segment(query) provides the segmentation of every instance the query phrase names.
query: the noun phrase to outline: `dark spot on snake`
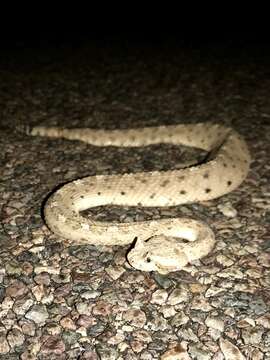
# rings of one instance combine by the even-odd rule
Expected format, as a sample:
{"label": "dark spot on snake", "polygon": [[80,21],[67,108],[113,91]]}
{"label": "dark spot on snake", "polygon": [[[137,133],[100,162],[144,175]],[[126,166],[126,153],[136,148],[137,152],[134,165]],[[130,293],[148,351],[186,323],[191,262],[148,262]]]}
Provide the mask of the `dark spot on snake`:
{"label": "dark spot on snake", "polygon": [[123,191],[121,191],[121,195],[125,195],[125,192]]}
{"label": "dark spot on snake", "polygon": [[171,181],[168,180],[166,180],[162,182],[160,186],[163,187],[165,187],[167,185],[169,185],[167,184]]}
{"label": "dark spot on snake", "polygon": [[210,188],[206,188],[205,191],[207,193],[211,192],[211,189]]}
{"label": "dark spot on snake", "polygon": [[231,181],[227,181],[227,185],[229,186],[233,183]]}
{"label": "dark spot on snake", "polygon": [[207,173],[206,173],[202,176],[205,178],[209,178],[209,174]]}
{"label": "dark spot on snake", "polygon": [[153,199],[154,198],[156,194],[154,193],[152,194],[151,194],[150,198]]}
{"label": "dark spot on snake", "polygon": [[81,195],[80,198],[83,199],[84,199],[84,195]]}
{"label": "dark spot on snake", "polygon": [[183,180],[185,179],[185,176],[179,176],[178,179],[182,181]]}
{"label": "dark spot on snake", "polygon": [[149,257],[147,257],[146,260],[149,264],[151,262],[151,258]]}
{"label": "dark spot on snake", "polygon": [[101,195],[101,192],[96,193],[99,195]]}
{"label": "dark spot on snake", "polygon": [[227,164],[225,163],[222,164],[224,165],[222,166],[227,167]]}
{"label": "dark spot on snake", "polygon": [[186,191],[185,190],[181,190],[180,193],[182,195],[186,194]]}

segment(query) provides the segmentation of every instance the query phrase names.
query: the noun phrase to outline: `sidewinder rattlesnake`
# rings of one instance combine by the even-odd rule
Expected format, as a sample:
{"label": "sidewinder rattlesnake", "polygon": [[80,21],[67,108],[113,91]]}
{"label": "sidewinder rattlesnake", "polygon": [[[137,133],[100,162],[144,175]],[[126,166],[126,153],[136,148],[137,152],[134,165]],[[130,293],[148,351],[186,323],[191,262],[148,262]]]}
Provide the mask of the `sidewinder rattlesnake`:
{"label": "sidewinder rattlesnake", "polygon": [[56,127],[33,127],[28,133],[34,136],[44,136],[80,140],[98,146],[110,146],[135,147],[161,143],[180,144],[200,148],[208,152],[206,162],[178,170],[145,172],[128,174],[91,176],[70,182],[62,187],[49,197],[44,209],[45,221],[50,230],[60,236],[71,240],[78,244],[125,245],[133,242],[135,237],[138,239],[127,255],[127,259],[132,266],[143,271],[150,271],[154,270],[164,274],[184,268],[191,261],[207,255],[213,248],[215,244],[215,235],[208,225],[196,220],[185,218],[164,219],[131,223],[115,223],[94,221],[83,217],[80,212],[91,207],[113,204],[117,205],[142,206],[169,206],[204,201],[219,197],[235,189],[245,178],[248,172],[250,161],[250,156],[245,141],[236,131],[231,128],[216,124],[206,123],[184,124],[121,130],[67,129]]}

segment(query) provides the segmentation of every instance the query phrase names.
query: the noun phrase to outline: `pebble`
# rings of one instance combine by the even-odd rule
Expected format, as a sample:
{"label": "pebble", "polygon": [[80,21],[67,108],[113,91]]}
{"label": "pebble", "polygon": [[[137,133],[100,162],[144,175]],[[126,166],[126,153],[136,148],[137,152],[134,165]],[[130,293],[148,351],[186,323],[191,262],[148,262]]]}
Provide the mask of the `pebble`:
{"label": "pebble", "polygon": [[160,290],[156,290],[152,295],[151,299],[151,303],[161,305],[165,303],[168,297],[168,294],[166,290],[164,289],[158,289]]}
{"label": "pebble", "polygon": [[187,302],[189,299],[189,293],[186,289],[182,288],[176,288],[178,289],[174,289],[169,296],[168,300],[168,304],[173,305],[175,305],[183,302]]}
{"label": "pebble", "polygon": [[219,342],[221,350],[225,358],[225,360],[246,360],[246,359],[240,351],[237,346],[236,346],[232,343],[226,339],[222,338],[221,337]]}
{"label": "pebble", "polygon": [[7,340],[6,339],[6,334],[2,332],[0,332],[0,354],[7,354],[9,352],[10,348],[10,347]]}
{"label": "pebble", "polygon": [[193,359],[208,360],[209,360],[212,358],[212,354],[210,354],[208,350],[202,349],[202,347],[198,344],[190,344],[189,347],[189,352]]}
{"label": "pebble", "polygon": [[93,315],[97,315],[106,316],[110,315],[111,311],[111,304],[105,301],[101,300],[98,300],[94,305],[92,311]]}
{"label": "pebble", "polygon": [[130,309],[126,311],[125,311],[123,315],[123,320],[124,320],[133,326],[140,328],[141,328],[145,325],[147,318],[146,320],[146,316],[145,312],[139,309]]}
{"label": "pebble", "polygon": [[48,319],[49,315],[45,306],[43,305],[34,305],[25,315],[26,318],[33,321],[37,324],[40,325],[44,324],[47,319]]}
{"label": "pebble", "polygon": [[237,216],[237,210],[228,202],[224,204],[220,204],[219,203],[218,208],[223,215],[230,218],[233,218]]}
{"label": "pebble", "polygon": [[166,351],[166,352],[161,355],[160,360],[191,360],[191,358],[185,349],[179,344],[180,345],[177,345],[171,349]]}
{"label": "pebble", "polygon": [[176,310],[175,310],[174,306],[169,305],[165,305],[161,307],[160,312],[161,313],[162,313],[165,318],[169,318],[174,316],[176,314]]}
{"label": "pebble", "polygon": [[121,277],[121,276],[125,271],[125,269],[121,266],[111,266],[111,265],[107,267],[106,266],[105,270],[108,275],[114,280],[116,280]]}
{"label": "pebble", "polygon": [[14,328],[9,331],[7,336],[7,340],[9,344],[10,348],[13,348],[21,346],[24,342],[25,341],[25,337],[21,330],[18,330],[20,329],[14,327]]}
{"label": "pebble", "polygon": [[261,316],[256,319],[256,322],[257,324],[262,326],[267,329],[270,329],[270,312],[268,312]]}
{"label": "pebble", "polygon": [[63,317],[60,321],[60,325],[65,329],[70,330],[74,330],[76,329],[76,325],[75,325],[73,320],[69,317]]}
{"label": "pebble", "polygon": [[263,334],[265,330],[262,329],[257,327],[249,327],[241,330],[242,337],[244,341],[245,344],[257,345],[261,343]]}
{"label": "pebble", "polygon": [[91,304],[90,306],[87,302],[77,302],[75,306],[76,306],[76,309],[79,314],[84,315],[91,315],[92,308]]}
{"label": "pebble", "polygon": [[[49,354],[52,356],[57,355],[61,355],[65,353],[65,345],[63,341],[60,337],[56,336],[48,336],[46,340],[43,343],[42,341],[41,350],[41,354]],[[66,358],[64,354],[63,360]]]}
{"label": "pebble", "polygon": [[172,318],[171,322],[172,326],[177,327],[177,328],[183,325],[187,324],[188,320],[189,322],[189,317],[185,315],[186,314],[182,311],[178,313]]}
{"label": "pebble", "polygon": [[12,284],[7,287],[6,291],[6,295],[15,298],[21,297],[21,296],[26,294],[28,291],[27,287],[22,281],[16,280],[12,283]]}
{"label": "pebble", "polygon": [[24,335],[33,336],[35,335],[36,327],[35,329],[35,324],[33,322],[26,319],[22,319],[24,320],[20,320],[19,324],[21,328]]}
{"label": "pebble", "polygon": [[217,317],[208,316],[205,321],[205,324],[209,327],[220,331],[221,332],[225,331],[224,330],[224,321],[220,319]]}

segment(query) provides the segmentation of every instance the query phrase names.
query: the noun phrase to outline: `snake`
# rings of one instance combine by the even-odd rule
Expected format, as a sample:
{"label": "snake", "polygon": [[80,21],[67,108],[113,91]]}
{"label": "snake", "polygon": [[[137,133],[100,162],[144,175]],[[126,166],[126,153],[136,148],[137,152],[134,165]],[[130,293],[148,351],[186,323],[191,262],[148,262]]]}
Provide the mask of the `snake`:
{"label": "snake", "polygon": [[182,168],[163,171],[147,171],[131,173],[89,176],[72,181],[62,186],[50,195],[44,206],[45,222],[49,229],[58,236],[69,240],[76,244],[88,244],[109,246],[118,245],[130,245],[127,255],[127,262],[138,271],[155,271],[165,274],[183,269],[191,262],[206,256],[213,250],[216,241],[214,232],[206,222],[189,218],[169,218],[125,223],[98,221],[83,216],[81,212],[92,207],[112,205],[125,206],[160,207],[208,201],[222,196],[236,189],[247,176],[251,160],[246,141],[238,132],[231,127],[216,123],[202,122],[194,123],[111,130],[88,128],[71,128],[36,126],[27,129],[28,135],[83,141],[94,146],[139,147],[162,143],[194,147],[206,151],[207,155],[202,161]]}

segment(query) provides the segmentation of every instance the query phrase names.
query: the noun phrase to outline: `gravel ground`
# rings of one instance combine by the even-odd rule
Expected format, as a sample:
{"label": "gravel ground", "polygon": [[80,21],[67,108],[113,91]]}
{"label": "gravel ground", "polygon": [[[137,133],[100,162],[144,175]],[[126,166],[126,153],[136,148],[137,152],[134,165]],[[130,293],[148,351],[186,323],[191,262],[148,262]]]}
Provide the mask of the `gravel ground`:
{"label": "gravel ground", "polygon": [[[1,118],[0,159],[1,163],[0,302],[0,359],[103,359],[171,359],[227,360],[242,359],[270,359],[270,243],[269,230],[270,186],[270,104],[269,100],[270,84],[269,68],[270,52],[263,48],[235,49],[225,46],[214,49],[210,47],[140,46],[131,49],[127,46],[55,46],[49,50],[42,47],[39,51],[21,49],[3,53],[0,62],[0,100]],[[204,259],[193,263],[189,272],[176,272],[165,276],[133,270],[125,261],[125,248],[117,247],[109,248],[69,245],[46,229],[42,217],[42,205],[49,194],[61,184],[86,175],[109,174],[178,167],[182,161],[201,156],[199,152],[167,145],[135,149],[99,148],[76,141],[31,137],[12,131],[18,125],[57,125],[69,127],[122,128],[201,121],[214,121],[233,126],[246,138],[252,155],[252,164],[248,178],[237,190],[221,198],[203,203],[169,208],[141,209],[111,207],[107,209],[97,208],[92,216],[99,219],[129,221],[183,215],[195,217],[208,222],[217,234],[217,245],[214,251]]]}

